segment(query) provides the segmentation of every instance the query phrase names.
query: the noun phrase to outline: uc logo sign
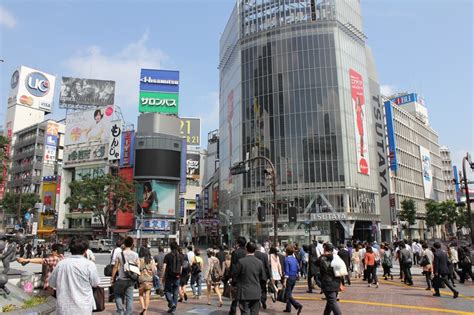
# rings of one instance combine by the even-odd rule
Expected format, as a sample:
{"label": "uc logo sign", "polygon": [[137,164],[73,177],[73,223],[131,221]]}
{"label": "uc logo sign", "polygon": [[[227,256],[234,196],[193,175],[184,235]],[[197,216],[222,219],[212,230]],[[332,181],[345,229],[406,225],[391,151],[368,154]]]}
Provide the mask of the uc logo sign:
{"label": "uc logo sign", "polygon": [[11,78],[11,88],[14,89],[17,87],[19,79],[19,73],[17,69],[13,74]]}
{"label": "uc logo sign", "polygon": [[45,96],[49,91],[50,86],[49,81],[45,75],[41,73],[37,72],[31,72],[26,78],[26,84],[25,84],[28,91],[28,92],[34,96],[39,97]]}

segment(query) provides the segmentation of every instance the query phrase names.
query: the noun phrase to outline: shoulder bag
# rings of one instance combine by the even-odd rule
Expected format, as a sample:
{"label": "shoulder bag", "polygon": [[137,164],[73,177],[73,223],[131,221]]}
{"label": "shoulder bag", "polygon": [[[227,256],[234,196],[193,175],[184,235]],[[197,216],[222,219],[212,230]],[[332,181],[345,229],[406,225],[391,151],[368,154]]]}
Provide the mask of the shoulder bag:
{"label": "shoulder bag", "polygon": [[139,266],[135,263],[130,262],[126,260],[122,250],[121,257],[122,255],[123,265],[123,269],[126,276],[128,278],[135,282],[136,281],[137,281],[140,275],[140,270]]}
{"label": "shoulder bag", "polygon": [[114,250],[113,250],[111,255],[110,262],[104,269],[104,276],[109,277],[112,275],[112,268],[113,270],[112,260],[114,256],[114,252],[115,250],[117,248],[114,248]]}

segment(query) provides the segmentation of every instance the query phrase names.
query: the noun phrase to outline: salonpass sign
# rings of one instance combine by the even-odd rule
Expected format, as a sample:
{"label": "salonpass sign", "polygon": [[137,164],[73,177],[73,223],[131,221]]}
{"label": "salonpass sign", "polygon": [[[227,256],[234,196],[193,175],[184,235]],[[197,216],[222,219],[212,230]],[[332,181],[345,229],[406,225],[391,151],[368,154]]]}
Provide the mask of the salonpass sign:
{"label": "salonpass sign", "polygon": [[139,112],[154,112],[170,114],[178,114],[179,96],[177,93],[168,93],[158,92],[140,91],[139,108]]}

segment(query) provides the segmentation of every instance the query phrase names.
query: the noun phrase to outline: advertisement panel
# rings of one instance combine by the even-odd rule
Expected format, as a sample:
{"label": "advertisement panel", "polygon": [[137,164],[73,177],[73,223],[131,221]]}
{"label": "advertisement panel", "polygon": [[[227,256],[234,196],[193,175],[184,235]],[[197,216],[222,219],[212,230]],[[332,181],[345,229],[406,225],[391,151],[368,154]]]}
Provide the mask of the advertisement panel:
{"label": "advertisement panel", "polygon": [[56,201],[56,190],[57,186],[56,182],[43,182],[42,189],[41,199],[44,206],[45,206],[45,210],[50,210],[55,209]]}
{"label": "advertisement panel", "polygon": [[65,167],[70,167],[92,162],[101,161],[105,160],[108,157],[106,156],[108,144],[100,144],[96,145],[91,145],[86,147],[76,148],[66,148],[65,151],[64,158],[63,162]]}
{"label": "advertisement panel", "polygon": [[145,215],[170,216],[174,216],[175,214],[177,199],[177,185],[175,184],[166,183],[155,180],[148,181],[139,181],[136,186],[137,207],[142,210]]}
{"label": "advertisement panel", "polygon": [[[2,166],[1,170],[2,174],[2,179],[0,182],[0,200],[3,199],[5,192],[6,185],[8,172],[8,165],[7,161],[3,160],[2,162],[1,160]],[[12,128],[13,124],[10,120],[10,122],[7,122],[6,127],[6,134],[5,134],[8,140],[11,140],[12,138],[13,133]],[[5,150],[4,152],[5,156],[10,156],[10,145],[9,143],[5,146]]]}
{"label": "advertisement panel", "polygon": [[200,118],[188,118],[182,117],[184,118],[180,118],[180,134],[184,139],[185,137],[187,145],[198,146],[200,146],[200,141],[201,123]]}
{"label": "advertisement panel", "polygon": [[140,91],[157,91],[173,93],[179,93],[179,71],[166,70],[148,69],[141,69],[140,82]]}
{"label": "advertisement panel", "polygon": [[397,147],[396,142],[396,138],[394,128],[394,123],[393,110],[391,101],[386,101],[384,104],[385,108],[386,122],[387,134],[389,147],[390,169],[396,172],[398,169],[398,165],[396,147]]}
{"label": "advertisement panel", "polygon": [[110,127],[114,111],[113,106],[108,106],[103,109],[93,109],[84,111],[80,111],[66,114],[65,146],[86,143],[98,142],[102,144],[108,144],[109,142]]}
{"label": "advertisement panel", "polygon": [[59,125],[55,123],[49,121],[46,127],[45,138],[44,154],[43,161],[48,164],[52,164],[55,162],[56,158],[56,154],[58,141],[58,137]]}
{"label": "advertisement panel", "polygon": [[152,92],[148,91],[140,91],[139,96],[139,112],[143,113],[148,112],[152,112],[178,115],[179,98],[179,94],[175,93]]}
{"label": "advertisement panel", "polygon": [[51,114],[52,108],[55,83],[55,76],[24,66],[22,66],[14,72],[11,78],[10,87],[11,88],[8,102],[9,107],[17,104],[41,110]]}
{"label": "advertisement panel", "polygon": [[362,77],[359,73],[352,69],[349,70],[349,71],[352,101],[354,116],[355,139],[356,145],[357,162],[358,172],[365,175],[369,175],[368,138],[366,128],[366,120],[365,116],[366,110],[364,94],[364,86]]}
{"label": "advertisement panel", "polygon": [[122,132],[122,142],[120,160],[120,165],[121,167],[128,166],[132,166],[134,163],[134,156],[135,132],[133,131],[126,131]]}
{"label": "advertisement panel", "polygon": [[390,99],[393,103],[397,105],[401,105],[409,103],[416,102],[424,106],[425,106],[425,102],[423,98],[416,93],[411,93],[409,94],[397,97]]}
{"label": "advertisement panel", "polygon": [[453,168],[453,172],[455,183],[456,200],[459,204],[460,201],[461,193],[460,187],[459,178],[458,170],[456,165],[454,165]]}
{"label": "advertisement panel", "polygon": [[110,161],[112,160],[116,160],[120,159],[121,152],[122,136],[122,120],[115,120],[117,121],[112,121],[110,130],[109,141],[108,160]]}
{"label": "advertisement panel", "polygon": [[424,147],[420,146],[420,152],[422,172],[423,184],[425,196],[425,198],[429,199],[433,199],[434,197],[433,183],[431,163],[430,151]]}
{"label": "advertisement panel", "polygon": [[144,219],[142,229],[145,230],[149,230],[166,231],[170,231],[171,227],[170,222],[169,220],[157,219]]}
{"label": "advertisement panel", "polygon": [[186,164],[186,174],[188,179],[192,179],[196,181],[199,181],[200,177],[200,154],[198,153],[187,153]]}
{"label": "advertisement panel", "polygon": [[107,168],[102,165],[98,165],[100,166],[77,167],[75,170],[75,180],[78,181],[82,181],[84,177],[88,176],[88,178],[92,179],[100,177],[105,176],[107,172]]}
{"label": "advertisement panel", "polygon": [[59,103],[60,108],[67,108],[77,106],[77,105],[100,106],[114,105],[115,81],[76,78],[68,77],[62,77],[61,89]]}

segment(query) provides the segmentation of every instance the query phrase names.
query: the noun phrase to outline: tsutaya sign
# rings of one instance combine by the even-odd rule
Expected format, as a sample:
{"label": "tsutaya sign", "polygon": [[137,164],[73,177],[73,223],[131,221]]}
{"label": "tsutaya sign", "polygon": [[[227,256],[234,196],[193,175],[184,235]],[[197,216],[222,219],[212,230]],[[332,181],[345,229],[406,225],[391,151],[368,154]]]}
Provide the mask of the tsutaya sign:
{"label": "tsutaya sign", "polygon": [[311,214],[311,220],[314,221],[331,221],[346,220],[347,218],[345,213],[319,213],[315,214]]}

